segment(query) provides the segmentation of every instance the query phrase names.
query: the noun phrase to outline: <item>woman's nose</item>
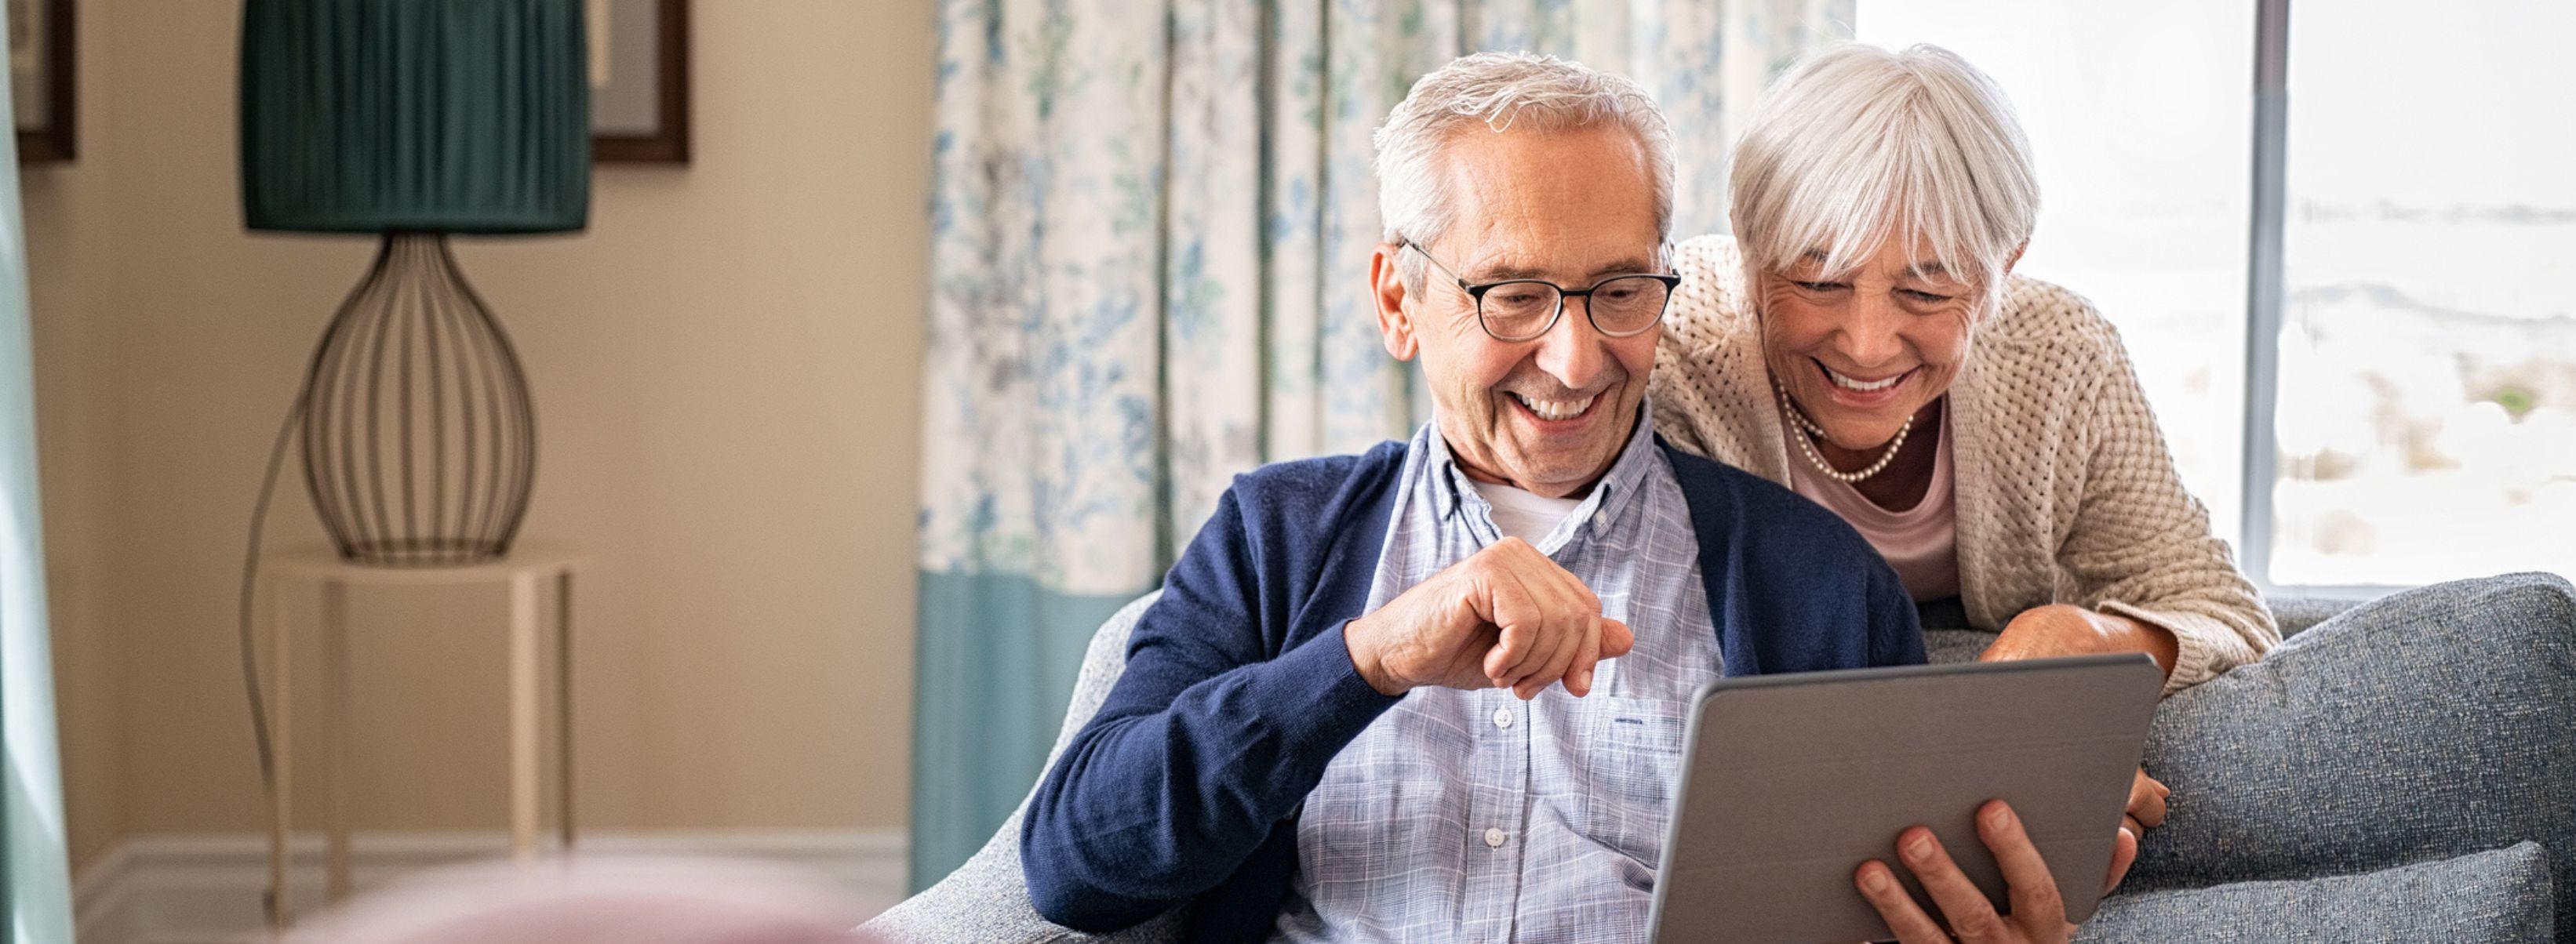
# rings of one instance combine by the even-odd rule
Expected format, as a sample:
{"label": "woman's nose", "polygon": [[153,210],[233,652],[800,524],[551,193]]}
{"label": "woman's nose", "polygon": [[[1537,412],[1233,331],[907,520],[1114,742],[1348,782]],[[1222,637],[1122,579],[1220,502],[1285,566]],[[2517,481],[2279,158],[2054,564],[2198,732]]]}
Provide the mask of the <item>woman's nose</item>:
{"label": "woman's nose", "polygon": [[1854,368],[1863,370],[1895,361],[1901,356],[1903,345],[1899,335],[1902,315],[1887,298],[1861,300],[1854,305],[1838,336],[1838,348]]}

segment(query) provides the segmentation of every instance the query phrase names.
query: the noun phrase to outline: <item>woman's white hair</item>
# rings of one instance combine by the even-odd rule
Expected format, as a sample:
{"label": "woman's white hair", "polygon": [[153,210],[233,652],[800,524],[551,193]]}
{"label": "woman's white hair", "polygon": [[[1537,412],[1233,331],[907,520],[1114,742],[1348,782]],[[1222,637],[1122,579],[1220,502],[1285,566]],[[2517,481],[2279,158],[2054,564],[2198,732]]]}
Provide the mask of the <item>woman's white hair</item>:
{"label": "woman's white hair", "polygon": [[1766,91],[1735,149],[1731,171],[1731,217],[1750,288],[1762,272],[1783,272],[1812,253],[1821,253],[1825,277],[1842,278],[1877,252],[1884,241],[1927,242],[1946,271],[1976,284],[1990,309],[2005,266],[2034,230],[2039,194],[2030,148],[2009,102],[1993,80],[1951,51],[1927,44],[1896,51],[1846,42],[1821,49],[1798,62]]}
{"label": "woman's white hair", "polygon": [[[1478,124],[1495,133],[1519,126],[1547,132],[1614,124],[1635,136],[1647,157],[1659,245],[1669,243],[1674,204],[1672,138],[1663,114],[1643,88],[1628,79],[1556,57],[1522,52],[1484,52],[1461,57],[1419,79],[1374,134],[1375,164],[1385,242],[1435,243],[1455,221],[1454,199],[1448,188],[1444,158],[1447,145],[1463,131]],[[1408,258],[1398,262],[1407,284],[1419,285],[1425,266],[1420,259]]]}

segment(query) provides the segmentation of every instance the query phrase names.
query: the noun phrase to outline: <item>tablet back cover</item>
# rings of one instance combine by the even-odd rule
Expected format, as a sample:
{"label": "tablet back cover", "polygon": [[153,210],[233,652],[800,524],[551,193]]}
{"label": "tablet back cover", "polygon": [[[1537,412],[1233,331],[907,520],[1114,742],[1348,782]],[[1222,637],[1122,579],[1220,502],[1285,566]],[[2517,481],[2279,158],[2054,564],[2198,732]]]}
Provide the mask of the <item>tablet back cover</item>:
{"label": "tablet back cover", "polygon": [[1892,842],[1904,828],[1919,823],[1932,829],[1962,869],[2004,911],[2004,885],[1972,822],[1975,809],[1990,798],[2010,803],[2054,873],[2071,922],[2084,920],[2094,909],[2163,679],[2152,659],[2128,655],[1809,673],[1722,680],[1703,688],[1684,740],[1689,749],[1654,894],[1656,940],[1732,942],[1856,941],[1888,938],[1886,925],[1852,886],[1853,872],[1866,859],[1887,861],[1936,921],[1940,915],[1896,859]]}

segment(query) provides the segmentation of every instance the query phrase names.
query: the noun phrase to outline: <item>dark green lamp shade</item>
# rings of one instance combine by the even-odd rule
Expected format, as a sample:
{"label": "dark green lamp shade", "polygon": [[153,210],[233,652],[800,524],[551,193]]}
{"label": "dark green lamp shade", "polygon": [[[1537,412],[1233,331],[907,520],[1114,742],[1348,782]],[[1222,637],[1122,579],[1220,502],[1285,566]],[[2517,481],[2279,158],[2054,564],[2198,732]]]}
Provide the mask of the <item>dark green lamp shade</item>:
{"label": "dark green lamp shade", "polygon": [[241,176],[247,225],[254,230],[329,232],[429,231],[467,233],[525,233],[579,230],[587,219],[590,173],[589,91],[581,0],[247,0],[240,59]]}

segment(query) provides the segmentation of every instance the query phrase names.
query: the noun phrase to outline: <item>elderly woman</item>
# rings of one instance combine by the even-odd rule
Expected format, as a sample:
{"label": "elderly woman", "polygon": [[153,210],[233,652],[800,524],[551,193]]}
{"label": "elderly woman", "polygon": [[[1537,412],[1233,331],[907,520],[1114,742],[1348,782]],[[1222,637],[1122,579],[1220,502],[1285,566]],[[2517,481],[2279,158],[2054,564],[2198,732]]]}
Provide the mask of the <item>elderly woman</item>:
{"label": "elderly woman", "polygon": [[2000,89],[1956,55],[1929,45],[1898,52],[1847,44],[1813,54],[1770,89],[1735,151],[1731,192],[1734,238],[1706,236],[1679,247],[1683,288],[1669,315],[1653,383],[1660,432],[1677,445],[1777,480],[1838,513],[1881,550],[1920,604],[1957,597],[1971,626],[2001,632],[1987,659],[2142,650],[2166,668],[2168,694],[2260,657],[2279,637],[2267,611],[2179,477],[2113,326],[2083,298],[2058,286],[2010,274],[2033,229],[2039,197],[2026,141]]}
{"label": "elderly woman", "polygon": [[[1957,55],[1926,45],[1898,52],[1844,44],[1804,59],[1769,90],[1734,152],[1731,192],[1733,238],[1706,236],[1679,247],[1682,290],[1668,314],[1652,385],[1659,431],[1676,445],[1779,481],[1838,514],[1882,552],[1919,604],[1960,605],[1970,626],[2001,632],[1982,658],[2003,659],[2130,651],[2148,652],[2167,671],[2167,694],[2258,658],[2280,639],[2270,615],[2210,528],[2206,509],[2183,488],[2114,328],[2079,295],[2011,272],[2033,231],[2039,195],[2026,141],[2001,90]],[[2161,818],[2163,787],[2141,774],[2115,876],[2135,849],[2135,831]]]}

